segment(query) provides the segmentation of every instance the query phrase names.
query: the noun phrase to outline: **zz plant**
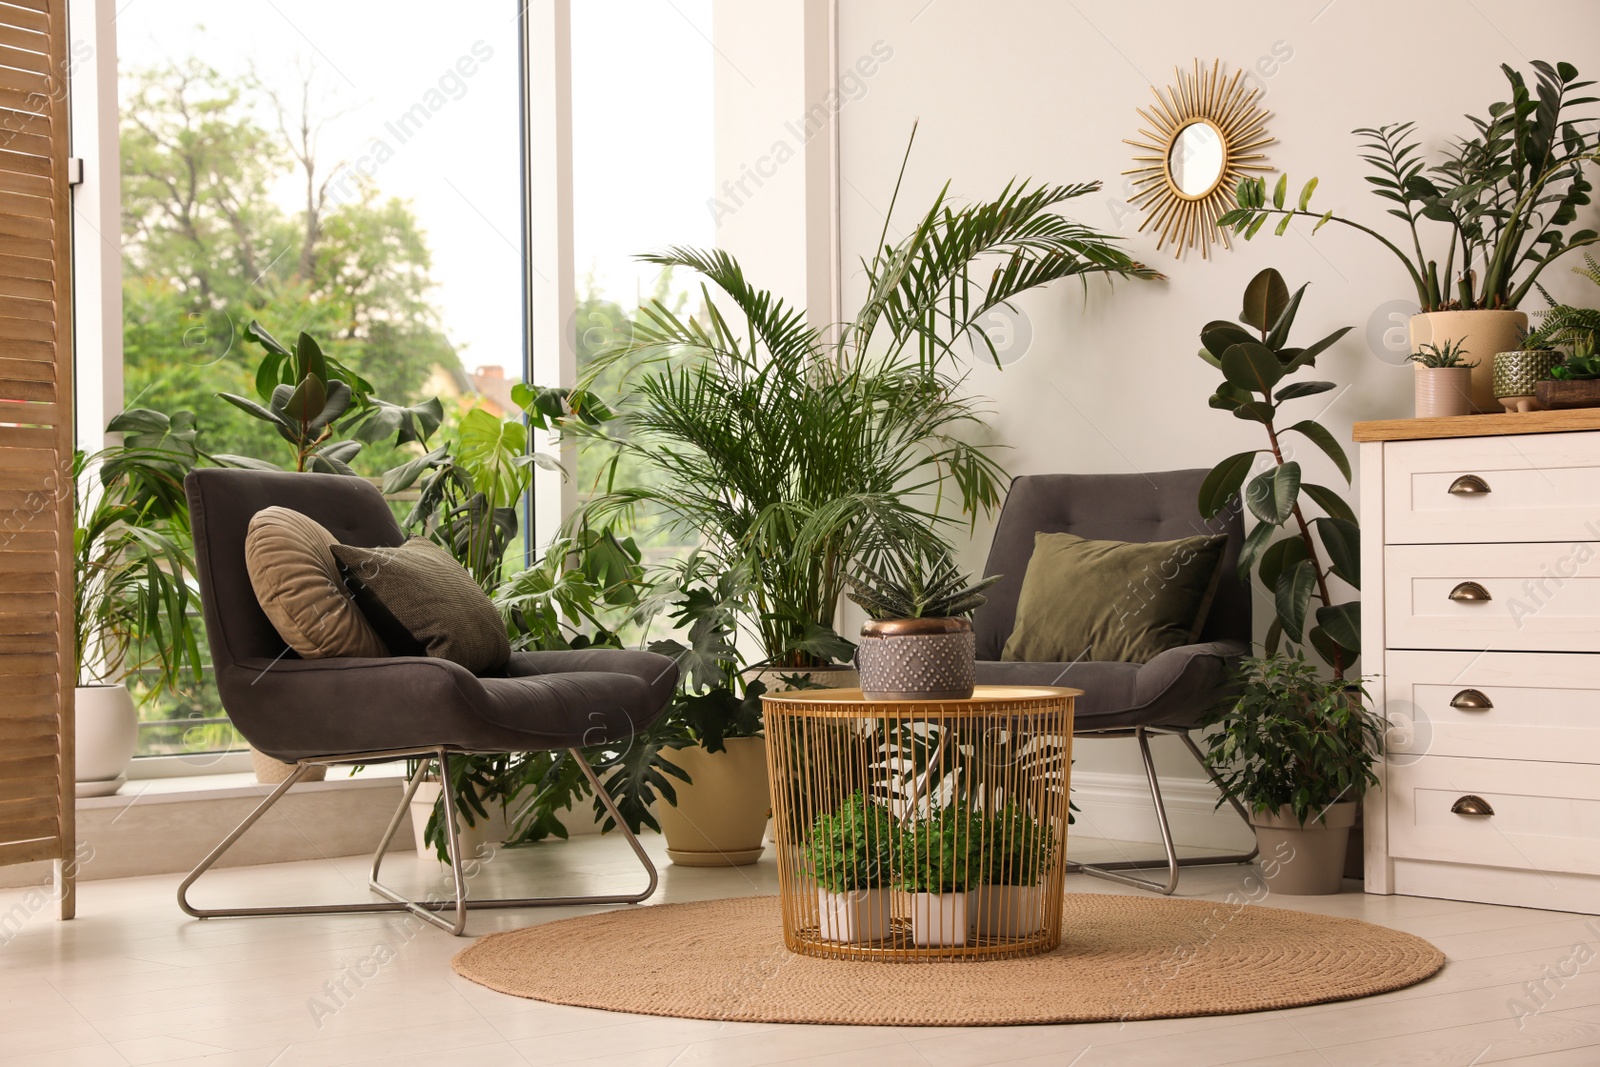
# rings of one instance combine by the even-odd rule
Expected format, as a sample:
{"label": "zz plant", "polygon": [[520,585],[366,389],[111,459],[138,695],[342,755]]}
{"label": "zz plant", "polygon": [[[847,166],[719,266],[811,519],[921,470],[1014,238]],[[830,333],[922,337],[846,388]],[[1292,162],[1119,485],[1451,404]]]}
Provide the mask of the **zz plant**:
{"label": "zz plant", "polygon": [[[1278,271],[1269,268],[1256,275],[1246,288],[1240,322],[1212,321],[1201,330],[1201,357],[1222,371],[1224,379],[1210,399],[1211,406],[1262,426],[1267,446],[1229,455],[1206,476],[1200,492],[1200,511],[1207,520],[1242,500],[1258,521],[1244,542],[1238,562],[1240,579],[1248,583],[1253,570],[1272,597],[1276,613],[1266,638],[1266,650],[1273,653],[1284,638],[1296,645],[1311,645],[1341,679],[1360,651],[1359,608],[1354,601],[1336,602],[1330,579],[1336,577],[1359,590],[1359,530],[1354,512],[1335,490],[1304,481],[1301,464],[1293,457],[1292,442],[1306,442],[1325,452],[1348,482],[1352,472],[1346,453],[1329,430],[1312,418],[1281,426],[1280,413],[1284,404],[1335,389],[1331,381],[1283,381],[1306,367],[1350,329],[1347,325],[1304,348],[1288,346],[1289,335],[1306,286],[1291,294]],[[1262,455],[1270,461],[1265,470],[1250,476]],[[1307,516],[1309,504],[1325,514]]]}

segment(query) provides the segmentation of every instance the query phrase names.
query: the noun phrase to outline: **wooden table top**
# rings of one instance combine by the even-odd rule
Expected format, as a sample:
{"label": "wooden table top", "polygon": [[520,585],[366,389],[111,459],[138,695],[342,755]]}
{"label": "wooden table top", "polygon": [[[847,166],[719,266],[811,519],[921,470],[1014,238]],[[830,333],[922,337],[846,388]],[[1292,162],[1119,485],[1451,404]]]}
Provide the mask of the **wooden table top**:
{"label": "wooden table top", "polygon": [[1392,441],[1600,430],[1600,408],[1575,408],[1562,410],[1369,421],[1356,423],[1351,434],[1357,443]]}

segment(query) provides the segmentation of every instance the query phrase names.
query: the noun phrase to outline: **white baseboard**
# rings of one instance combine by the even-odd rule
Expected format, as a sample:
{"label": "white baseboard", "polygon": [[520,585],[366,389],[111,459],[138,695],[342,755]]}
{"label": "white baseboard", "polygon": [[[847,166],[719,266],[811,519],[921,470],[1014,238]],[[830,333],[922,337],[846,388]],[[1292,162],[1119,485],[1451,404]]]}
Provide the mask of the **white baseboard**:
{"label": "white baseboard", "polygon": [[[1072,800],[1078,808],[1071,833],[1082,837],[1155,843],[1159,854],[1160,831],[1147,781],[1142,773],[1108,773],[1075,770],[1072,775]],[[1253,841],[1253,833],[1227,804],[1217,809],[1218,790],[1207,780],[1168,777],[1159,782],[1165,807],[1176,845],[1226,850],[1249,850]]]}

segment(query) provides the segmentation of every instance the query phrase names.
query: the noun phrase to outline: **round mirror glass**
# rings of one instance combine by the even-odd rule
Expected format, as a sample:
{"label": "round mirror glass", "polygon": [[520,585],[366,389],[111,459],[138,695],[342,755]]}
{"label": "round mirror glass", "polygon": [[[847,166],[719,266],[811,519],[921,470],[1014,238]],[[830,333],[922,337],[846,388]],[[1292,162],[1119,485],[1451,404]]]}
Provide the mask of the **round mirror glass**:
{"label": "round mirror glass", "polygon": [[1169,173],[1178,190],[1187,197],[1201,197],[1215,186],[1223,170],[1225,153],[1222,141],[1216,129],[1206,122],[1193,122],[1180,129],[1173,141],[1168,160]]}

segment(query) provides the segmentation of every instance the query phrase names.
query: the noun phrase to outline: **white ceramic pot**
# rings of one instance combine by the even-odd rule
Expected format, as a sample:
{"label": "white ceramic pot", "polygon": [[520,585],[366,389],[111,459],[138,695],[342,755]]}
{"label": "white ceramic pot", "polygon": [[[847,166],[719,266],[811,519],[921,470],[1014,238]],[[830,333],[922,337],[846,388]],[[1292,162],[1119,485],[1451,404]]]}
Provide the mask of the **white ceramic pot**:
{"label": "white ceramic pot", "polygon": [[1350,831],[1355,821],[1358,803],[1344,800],[1329,807],[1322,821],[1309,821],[1302,826],[1287,805],[1274,814],[1252,814],[1250,822],[1255,829],[1264,881],[1270,891],[1287,895],[1326,895],[1339,893],[1342,889]]}
{"label": "white ceramic pot", "polygon": [[888,889],[876,888],[834,893],[818,887],[819,934],[825,940],[843,943],[863,944],[883,940],[890,933],[891,907],[891,893]]}
{"label": "white ceramic pot", "polygon": [[687,866],[737,866],[757,862],[764,849],[764,836],[771,809],[771,797],[767,774],[765,737],[726,738],[724,751],[713,754],[698,746],[668,750],[662,755],[690,775],[692,784],[673,778],[677,804],[661,804],[656,811],[672,863]]}
{"label": "white ceramic pot", "polygon": [[1020,938],[1034,935],[1042,929],[1044,914],[1043,886],[1024,886],[983,884],[971,893],[968,907],[972,932],[981,937]]}
{"label": "white ceramic pot", "polygon": [[919,947],[963,946],[967,943],[970,929],[968,915],[969,893],[915,893],[911,894],[913,942]]}
{"label": "white ceramic pot", "polygon": [[1417,418],[1425,418],[1468,415],[1473,413],[1472,378],[1473,370],[1466,367],[1431,368],[1415,364],[1415,414]]}
{"label": "white ceramic pot", "polygon": [[75,719],[74,742],[76,796],[102,796],[115,794],[126,781],[126,771],[137,747],[137,709],[125,684],[78,686],[75,691]]}
{"label": "white ceramic pot", "polygon": [[1423,313],[1412,317],[1408,323],[1413,352],[1422,344],[1431,344],[1442,348],[1447,342],[1462,342],[1465,362],[1478,362],[1471,372],[1471,396],[1473,408],[1479,412],[1499,412],[1501,407],[1494,394],[1494,357],[1498,352],[1518,350],[1528,330],[1528,316],[1521,311],[1501,310],[1460,310]]}

